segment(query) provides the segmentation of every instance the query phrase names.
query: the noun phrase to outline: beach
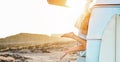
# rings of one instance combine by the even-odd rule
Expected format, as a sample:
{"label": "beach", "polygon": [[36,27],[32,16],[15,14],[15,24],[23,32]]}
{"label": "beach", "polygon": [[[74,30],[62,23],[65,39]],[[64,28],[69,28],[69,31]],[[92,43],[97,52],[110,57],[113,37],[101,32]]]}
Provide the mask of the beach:
{"label": "beach", "polygon": [[[60,58],[63,54],[65,49],[75,46],[77,42],[75,40],[67,38],[61,38],[60,35],[55,35],[49,36],[45,35],[33,34],[24,33],[20,33],[20,34],[13,35],[5,38],[0,39],[0,47],[1,45],[0,50],[0,60],[8,60],[8,62],[11,62],[9,61],[10,59],[13,60],[13,62],[76,62],[77,54],[75,53],[71,53],[67,55],[61,60],[60,59]],[[8,58],[9,56],[10,58],[9,60]]]}

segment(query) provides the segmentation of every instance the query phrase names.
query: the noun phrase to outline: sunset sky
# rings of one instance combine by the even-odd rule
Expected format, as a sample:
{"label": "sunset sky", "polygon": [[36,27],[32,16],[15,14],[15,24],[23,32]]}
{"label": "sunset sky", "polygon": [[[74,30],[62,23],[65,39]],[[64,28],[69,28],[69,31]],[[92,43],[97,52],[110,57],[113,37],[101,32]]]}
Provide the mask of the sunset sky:
{"label": "sunset sky", "polygon": [[66,5],[70,6],[68,8],[64,7],[57,6],[48,4],[47,1],[48,0],[0,0],[0,38],[5,37],[16,34],[21,33],[27,33],[44,34],[49,34],[49,35],[53,33],[59,33],[57,34],[73,31],[75,30],[74,25],[75,22],[78,18],[82,12],[83,10],[85,1],[83,0],[69,0]]}

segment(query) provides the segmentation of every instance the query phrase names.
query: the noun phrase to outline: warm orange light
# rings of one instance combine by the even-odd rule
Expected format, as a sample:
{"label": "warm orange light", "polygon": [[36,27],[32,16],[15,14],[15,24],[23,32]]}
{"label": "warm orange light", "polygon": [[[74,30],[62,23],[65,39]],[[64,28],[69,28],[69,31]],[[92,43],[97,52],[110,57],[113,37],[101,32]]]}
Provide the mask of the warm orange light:
{"label": "warm orange light", "polygon": [[71,7],[75,7],[73,8],[78,7],[82,7],[83,8],[86,2],[85,0],[47,0],[48,4],[56,5],[60,6]]}
{"label": "warm orange light", "polygon": [[47,0],[49,4],[61,6],[65,6],[66,2],[66,0]]}

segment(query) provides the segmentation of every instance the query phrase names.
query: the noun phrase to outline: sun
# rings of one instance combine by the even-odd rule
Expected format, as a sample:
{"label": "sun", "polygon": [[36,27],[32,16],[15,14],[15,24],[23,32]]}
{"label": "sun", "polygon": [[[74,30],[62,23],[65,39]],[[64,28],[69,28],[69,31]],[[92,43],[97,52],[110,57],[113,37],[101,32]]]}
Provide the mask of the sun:
{"label": "sun", "polygon": [[[77,16],[78,18],[82,15],[85,10],[85,6],[87,1],[85,0],[67,0],[66,5],[67,7],[71,9],[71,12],[74,12],[74,16]],[[75,21],[76,21],[76,20],[75,19]]]}
{"label": "sun", "polygon": [[45,6],[45,10],[44,8],[42,13],[44,14],[44,15],[40,16],[43,17],[44,19],[44,17],[43,16],[45,15],[45,18],[44,20],[46,20],[43,22],[47,21],[45,22],[50,24],[49,25],[47,24],[48,25],[43,27],[46,27],[43,29],[47,29],[43,32],[50,34],[49,35],[52,33],[65,33],[73,31],[77,33],[77,30],[74,26],[75,22],[76,24],[77,18],[78,20],[83,13],[85,9],[86,0],[67,0],[65,6],[66,4],[66,7],[62,6],[53,5],[47,4],[49,5]]}
{"label": "sun", "polygon": [[86,2],[86,0],[67,0],[66,5],[71,8],[77,8],[82,10],[83,9],[84,9]]}
{"label": "sun", "polygon": [[[0,35],[0,39],[2,36],[2,38],[7,36],[14,35],[14,34],[23,32],[24,33],[28,33],[43,34],[60,33],[66,33],[75,29],[74,24],[79,17],[83,12],[85,8],[85,4],[87,2],[84,0],[67,0],[66,7],[57,6],[53,5],[49,5],[47,2],[47,0],[24,0],[26,1],[22,0],[15,0],[9,1],[9,3],[3,0],[0,0],[1,7],[2,5],[3,7],[2,6],[1,9],[0,16],[3,18],[0,18],[0,29],[1,27],[0,33],[3,33]],[[12,23],[13,22],[15,23]]]}

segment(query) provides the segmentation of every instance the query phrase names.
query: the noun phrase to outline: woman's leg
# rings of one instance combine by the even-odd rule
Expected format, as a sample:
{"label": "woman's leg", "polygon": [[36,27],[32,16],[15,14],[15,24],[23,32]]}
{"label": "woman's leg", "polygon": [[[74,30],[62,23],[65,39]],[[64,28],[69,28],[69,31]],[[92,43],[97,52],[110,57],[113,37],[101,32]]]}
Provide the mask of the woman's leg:
{"label": "woman's leg", "polygon": [[71,32],[69,33],[64,34],[60,37],[64,37],[71,38],[77,41],[82,45],[83,45],[85,49],[86,47],[86,40],[82,38],[81,38],[73,33],[74,32]]}
{"label": "woman's leg", "polygon": [[74,52],[80,51],[84,51],[86,48],[85,49],[83,45],[79,45],[74,47],[67,49],[69,50],[65,50],[63,55],[62,55],[60,59],[62,59],[68,54]]}

